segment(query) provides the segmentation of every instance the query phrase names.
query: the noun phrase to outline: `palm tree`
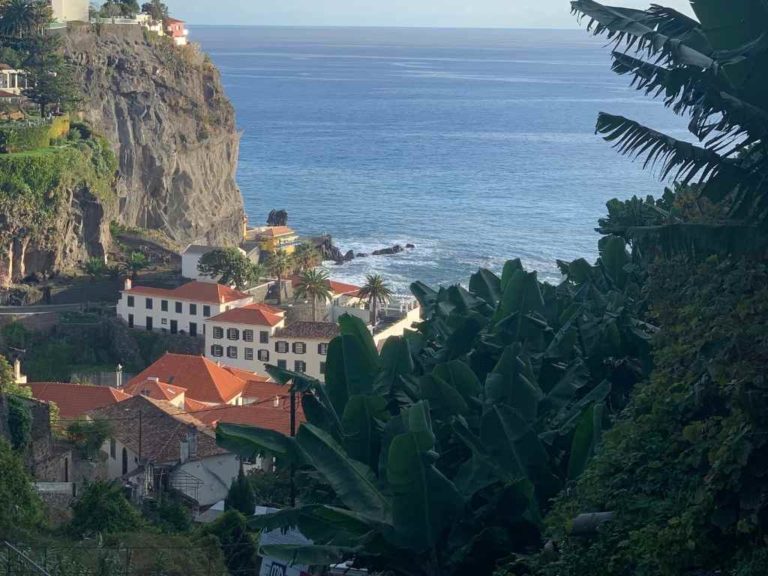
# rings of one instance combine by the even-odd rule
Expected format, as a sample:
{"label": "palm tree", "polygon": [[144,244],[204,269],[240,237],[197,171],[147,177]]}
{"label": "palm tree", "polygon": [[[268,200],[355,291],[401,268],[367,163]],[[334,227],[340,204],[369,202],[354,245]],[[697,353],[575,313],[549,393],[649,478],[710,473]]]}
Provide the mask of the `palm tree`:
{"label": "palm tree", "polygon": [[370,322],[372,326],[375,326],[378,314],[377,314],[379,304],[386,304],[390,299],[392,295],[392,291],[389,286],[379,274],[367,275],[365,284],[360,290],[358,294],[360,298],[367,300],[370,312]]}
{"label": "palm tree", "polygon": [[8,36],[17,39],[21,39],[32,34],[37,34],[41,33],[52,17],[48,3],[35,0],[9,0],[2,8],[2,13],[0,19],[0,35]]}
{"label": "palm tree", "polygon": [[321,256],[314,246],[308,243],[303,243],[297,247],[293,255],[296,272],[300,273],[316,267],[321,264]]}
{"label": "palm tree", "polygon": [[672,233],[687,234],[689,242],[719,238],[714,232],[715,228],[731,227],[732,237],[744,244],[746,226],[765,229],[768,221],[768,83],[761,71],[768,69],[768,52],[764,49],[768,20],[768,10],[746,1],[697,0],[690,2],[698,21],[672,9],[656,5],[646,10],[606,6],[592,0],[578,0],[571,3],[573,12],[589,20],[587,29],[597,35],[606,35],[613,43],[613,72],[630,77],[634,88],[654,98],[659,98],[676,114],[689,117],[689,129],[699,146],[656,131],[633,119],[601,112],[597,122],[597,131],[622,154],[644,159],[645,166],[654,167],[663,179],[671,177],[682,184],[701,184],[694,187],[702,197],[721,206],[724,216],[714,223],[680,225],[671,217],[668,223],[677,226],[633,227],[627,235],[672,239]]}
{"label": "palm tree", "polygon": [[312,321],[317,322],[316,312],[318,300],[325,303],[331,300],[331,293],[328,274],[325,271],[317,269],[304,270],[299,274],[298,283],[294,288],[296,297],[307,298],[311,300],[312,306]]}
{"label": "palm tree", "polygon": [[278,279],[278,303],[282,304],[283,286],[283,280],[291,271],[293,267],[293,260],[285,251],[279,250],[271,255],[267,262],[267,270]]}
{"label": "palm tree", "polygon": [[125,268],[130,273],[132,281],[136,281],[138,277],[138,273],[148,267],[149,263],[147,256],[140,252],[132,252],[125,264]]}

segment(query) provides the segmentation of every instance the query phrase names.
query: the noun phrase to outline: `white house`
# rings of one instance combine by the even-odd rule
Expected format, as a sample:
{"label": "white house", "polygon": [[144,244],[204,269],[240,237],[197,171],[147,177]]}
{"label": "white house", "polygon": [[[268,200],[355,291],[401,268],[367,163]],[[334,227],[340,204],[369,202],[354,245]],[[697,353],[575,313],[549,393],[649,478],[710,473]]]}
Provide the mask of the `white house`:
{"label": "white house", "polygon": [[201,258],[206,254],[220,248],[213,246],[197,245],[191,244],[181,253],[182,265],[182,276],[187,279],[205,282],[217,283],[217,279],[212,277],[200,274],[198,270],[198,266]]}
{"label": "white house", "polygon": [[132,328],[139,328],[151,331],[160,331],[172,334],[183,333],[192,336],[204,336],[204,320],[231,309],[249,305],[253,300],[253,296],[216,283],[193,281],[173,289],[168,289],[140,286],[133,286],[130,280],[126,280],[125,287],[117,306],[117,314]]}
{"label": "white house", "polygon": [[28,87],[26,75],[22,70],[16,69],[4,63],[0,63],[0,91],[7,97],[18,97],[22,95],[22,91]]}
{"label": "white house", "polygon": [[89,12],[90,4],[89,0],[51,0],[51,5],[53,13],[53,18],[60,23],[65,23],[78,21],[81,22],[89,22],[90,15]]}
{"label": "white house", "polygon": [[223,361],[229,366],[250,372],[265,374],[264,366],[273,360],[272,345],[275,332],[285,326],[285,314],[283,310],[262,304],[252,304],[247,306],[226,311],[207,320],[205,333],[206,339],[205,351],[206,357],[215,361]]}

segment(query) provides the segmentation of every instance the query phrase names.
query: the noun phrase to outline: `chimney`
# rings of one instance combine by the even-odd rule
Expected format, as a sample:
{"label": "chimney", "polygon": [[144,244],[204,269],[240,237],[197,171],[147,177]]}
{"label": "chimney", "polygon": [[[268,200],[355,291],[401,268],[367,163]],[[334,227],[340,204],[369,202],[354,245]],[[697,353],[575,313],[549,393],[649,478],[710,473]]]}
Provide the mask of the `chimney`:
{"label": "chimney", "polygon": [[159,381],[161,380],[157,377],[149,377],[148,376],[147,381],[157,383],[161,382]]}
{"label": "chimney", "polygon": [[14,382],[20,385],[27,384],[27,377],[22,374],[21,368],[21,364],[20,359],[16,358],[13,364]]}
{"label": "chimney", "polygon": [[279,395],[276,395],[273,402],[273,407],[277,408],[280,407],[280,399]]}
{"label": "chimney", "polygon": [[131,278],[126,278],[124,282],[124,290],[128,291],[132,289],[132,282]]}

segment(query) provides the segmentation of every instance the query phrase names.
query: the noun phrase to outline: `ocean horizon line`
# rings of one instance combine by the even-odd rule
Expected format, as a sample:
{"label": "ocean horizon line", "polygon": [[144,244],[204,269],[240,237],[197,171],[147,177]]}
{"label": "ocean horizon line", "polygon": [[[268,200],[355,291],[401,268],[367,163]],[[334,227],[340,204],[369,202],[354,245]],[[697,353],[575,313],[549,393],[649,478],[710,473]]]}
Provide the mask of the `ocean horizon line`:
{"label": "ocean horizon line", "polygon": [[187,20],[187,25],[199,28],[250,28],[305,29],[371,29],[375,30],[388,29],[415,30],[476,30],[499,31],[584,31],[583,27],[576,26],[570,27],[546,27],[542,26],[532,27],[477,26],[415,26],[393,25],[335,25],[293,24],[221,24],[199,23]]}

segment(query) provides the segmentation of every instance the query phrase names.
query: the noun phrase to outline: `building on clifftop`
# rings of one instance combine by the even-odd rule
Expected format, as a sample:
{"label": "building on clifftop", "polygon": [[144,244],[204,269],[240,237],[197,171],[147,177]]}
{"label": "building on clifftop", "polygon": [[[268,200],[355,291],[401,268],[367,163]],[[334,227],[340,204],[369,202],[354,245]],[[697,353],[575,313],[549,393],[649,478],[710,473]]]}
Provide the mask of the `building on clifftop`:
{"label": "building on clifftop", "polygon": [[60,23],[77,22],[89,22],[90,16],[90,4],[89,0],[51,0],[51,4],[54,20]]}

